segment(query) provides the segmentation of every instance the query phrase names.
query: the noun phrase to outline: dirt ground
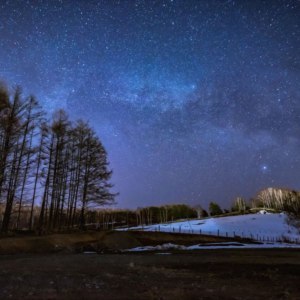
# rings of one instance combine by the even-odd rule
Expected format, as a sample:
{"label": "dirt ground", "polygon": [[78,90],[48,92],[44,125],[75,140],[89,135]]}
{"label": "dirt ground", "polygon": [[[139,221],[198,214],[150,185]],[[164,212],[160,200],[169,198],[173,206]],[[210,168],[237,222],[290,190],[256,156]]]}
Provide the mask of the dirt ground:
{"label": "dirt ground", "polygon": [[189,245],[222,242],[236,242],[238,241],[247,242],[251,241],[234,238],[229,238],[213,236],[192,234],[180,234],[176,233],[129,231],[89,231],[85,232],[67,233],[54,234],[42,236],[34,236],[36,235],[26,236],[18,235],[11,237],[4,237],[0,238],[0,254],[15,254],[28,253],[33,254],[65,252],[66,253],[76,253],[86,251],[95,251],[99,253],[106,252],[115,252],[124,249],[150,245],[157,245],[165,243],[172,243],[182,245]]}
{"label": "dirt ground", "polygon": [[61,253],[0,255],[0,299],[116,299],[250,299],[300,299],[300,251],[291,249],[237,249],[223,249],[221,250],[202,250],[197,252],[162,254],[149,253],[145,254],[74,254]]}

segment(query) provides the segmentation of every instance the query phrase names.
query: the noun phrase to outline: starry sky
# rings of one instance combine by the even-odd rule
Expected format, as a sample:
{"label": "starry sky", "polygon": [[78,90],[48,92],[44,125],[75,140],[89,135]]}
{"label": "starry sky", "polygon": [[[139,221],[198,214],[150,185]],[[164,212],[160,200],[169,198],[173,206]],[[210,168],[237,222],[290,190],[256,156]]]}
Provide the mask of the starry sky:
{"label": "starry sky", "polygon": [[99,135],[108,152],[110,165],[114,172],[112,181],[120,195],[117,199],[118,207],[129,208],[170,203],[202,204],[205,208],[210,201],[217,201],[223,207],[228,208],[236,196],[251,197],[262,188],[272,186],[300,189],[300,27],[300,2],[289,0],[227,0],[97,0],[0,0],[0,78],[10,85],[21,84],[25,93],[33,93],[50,115],[56,108],[64,108],[72,119],[81,118],[88,120]]}

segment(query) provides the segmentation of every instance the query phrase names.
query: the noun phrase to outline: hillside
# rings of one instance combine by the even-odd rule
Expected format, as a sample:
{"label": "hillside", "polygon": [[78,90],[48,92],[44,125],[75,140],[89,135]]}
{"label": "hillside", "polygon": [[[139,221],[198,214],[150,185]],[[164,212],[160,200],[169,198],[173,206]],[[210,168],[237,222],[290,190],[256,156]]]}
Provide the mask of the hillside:
{"label": "hillside", "polygon": [[272,214],[260,212],[259,213],[242,215],[192,220],[186,220],[179,222],[173,222],[162,224],[157,224],[149,226],[130,228],[136,230],[169,232],[171,232],[215,235],[232,237],[239,236],[237,237],[250,238],[259,241],[267,241],[274,242],[287,241],[300,243],[300,235],[299,230],[293,226],[288,224],[288,217],[283,213],[276,213]]}

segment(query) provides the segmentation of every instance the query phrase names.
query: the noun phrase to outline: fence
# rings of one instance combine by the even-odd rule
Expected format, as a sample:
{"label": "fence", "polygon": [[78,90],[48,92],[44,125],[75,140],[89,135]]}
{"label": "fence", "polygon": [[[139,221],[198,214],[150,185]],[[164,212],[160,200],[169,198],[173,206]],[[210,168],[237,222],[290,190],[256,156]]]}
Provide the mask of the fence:
{"label": "fence", "polygon": [[[152,227],[154,231],[161,232],[169,232],[178,233],[191,234],[210,235],[222,237],[235,238],[249,239],[253,241],[274,243],[275,242],[284,242],[291,243],[300,244],[300,237],[297,238],[295,237],[279,235],[268,235],[255,233],[235,231],[229,232],[217,230],[215,231],[204,231],[200,229],[198,230],[191,228],[174,227],[157,225]],[[142,226],[143,230],[147,230],[147,226]]]}

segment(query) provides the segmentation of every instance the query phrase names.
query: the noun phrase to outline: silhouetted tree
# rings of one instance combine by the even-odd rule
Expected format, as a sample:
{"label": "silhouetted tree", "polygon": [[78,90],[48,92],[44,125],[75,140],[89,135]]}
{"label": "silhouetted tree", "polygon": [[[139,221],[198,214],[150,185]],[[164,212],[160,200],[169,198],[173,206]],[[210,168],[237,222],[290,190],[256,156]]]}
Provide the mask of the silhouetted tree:
{"label": "silhouetted tree", "polygon": [[219,205],[218,204],[214,202],[210,202],[209,207],[209,211],[211,216],[214,216],[222,214],[223,212]]}

